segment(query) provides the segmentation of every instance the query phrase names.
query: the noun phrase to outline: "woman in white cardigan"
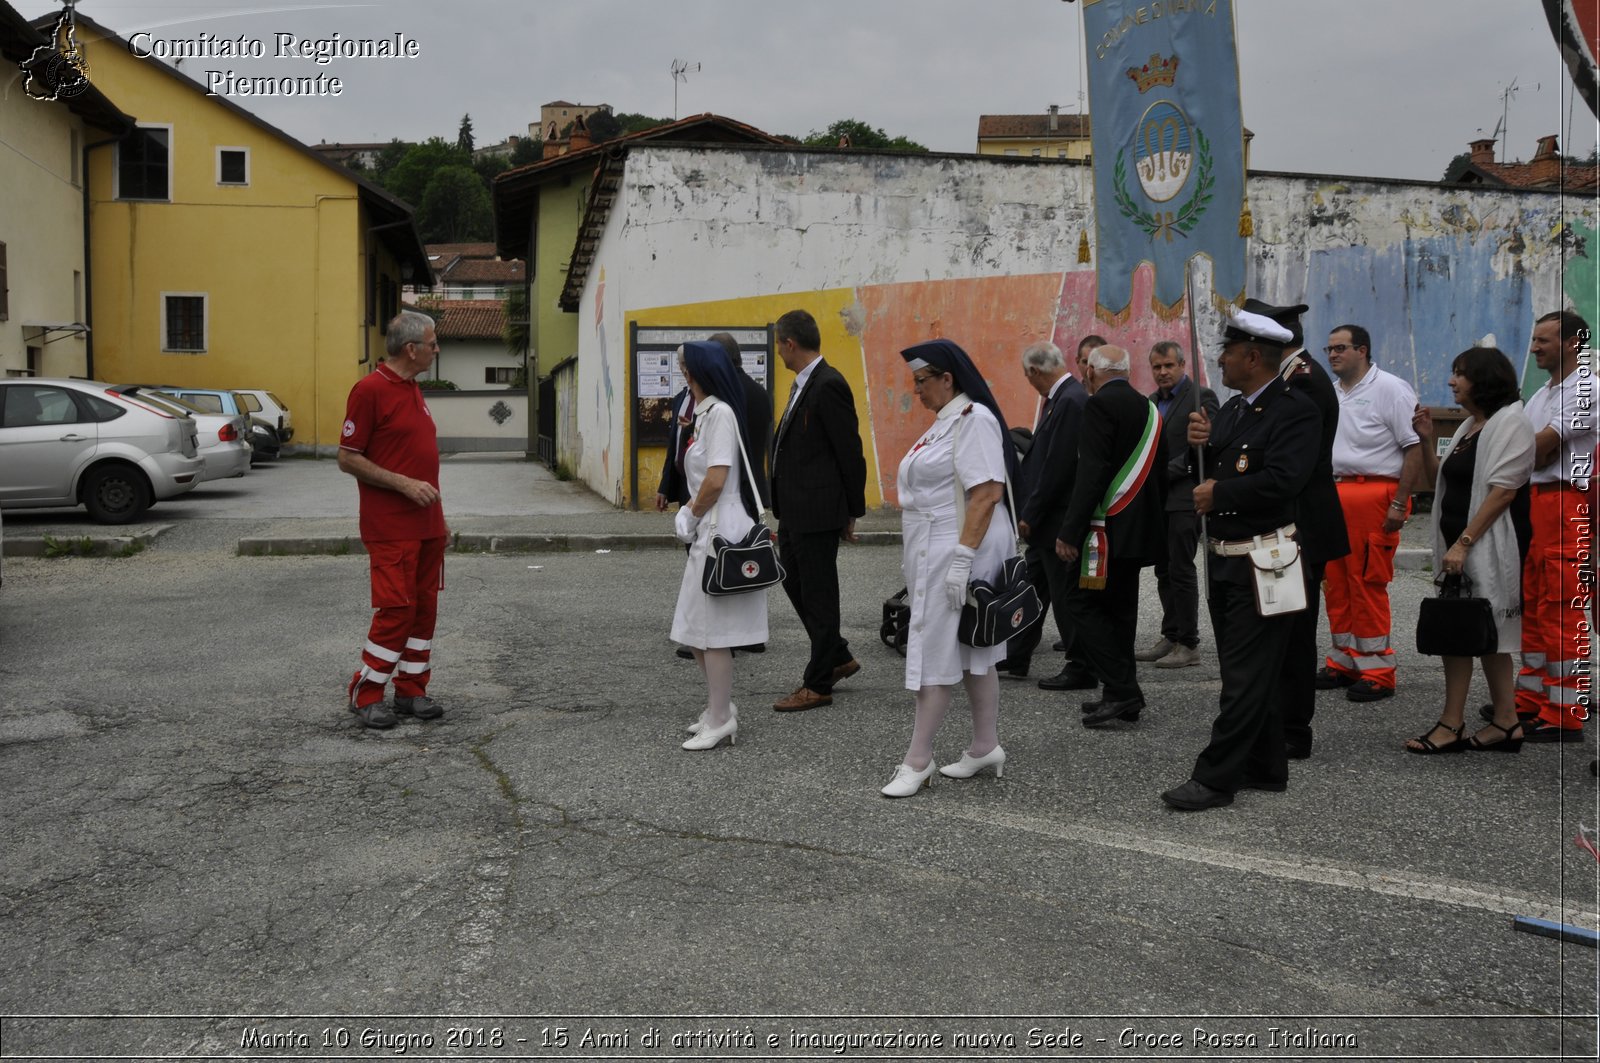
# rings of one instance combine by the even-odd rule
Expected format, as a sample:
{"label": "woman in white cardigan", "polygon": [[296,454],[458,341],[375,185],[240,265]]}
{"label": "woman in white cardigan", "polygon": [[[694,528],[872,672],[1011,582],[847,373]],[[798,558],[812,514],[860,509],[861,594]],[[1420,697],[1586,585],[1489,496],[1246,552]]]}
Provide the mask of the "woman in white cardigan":
{"label": "woman in white cardigan", "polygon": [[1426,409],[1419,407],[1413,422],[1421,438],[1426,473],[1437,480],[1433,510],[1434,570],[1441,578],[1465,573],[1474,596],[1490,600],[1497,629],[1497,651],[1479,658],[1493,704],[1493,720],[1469,739],[1462,737],[1464,710],[1472,674],[1471,656],[1444,656],[1445,703],[1435,727],[1406,743],[1406,751],[1422,755],[1466,751],[1518,752],[1524,738],[1515,710],[1512,650],[1520,648],[1522,553],[1511,510],[1520,490],[1524,496],[1534,460],[1534,433],[1523,412],[1514,369],[1505,354],[1496,348],[1477,347],[1460,353],[1453,363],[1449,384],[1457,404],[1469,415],[1452,436],[1442,457],[1437,456],[1434,427]]}

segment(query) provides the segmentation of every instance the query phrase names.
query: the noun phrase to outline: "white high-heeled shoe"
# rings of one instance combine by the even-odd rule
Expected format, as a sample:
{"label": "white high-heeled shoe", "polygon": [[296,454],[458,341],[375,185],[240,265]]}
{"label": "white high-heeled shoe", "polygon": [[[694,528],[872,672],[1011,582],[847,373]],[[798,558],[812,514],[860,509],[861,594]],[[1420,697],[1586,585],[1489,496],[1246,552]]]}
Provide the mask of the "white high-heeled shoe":
{"label": "white high-heeled shoe", "polygon": [[692,751],[701,751],[715,749],[725,738],[732,747],[735,743],[738,726],[737,717],[730,715],[726,723],[719,727],[713,728],[708,725],[703,727],[697,734],[682,743],[681,748]]}
{"label": "white high-heeled shoe", "polygon": [[985,768],[993,767],[996,779],[1002,776],[1006,754],[1003,748],[997,744],[990,752],[979,757],[974,757],[964,751],[959,761],[944,766],[939,769],[940,774],[953,779],[965,779],[970,778]]}
{"label": "white high-heeled shoe", "polygon": [[925,786],[930,786],[936,765],[932,759],[925,769],[919,771],[904,763],[897,766],[893,778],[880,791],[885,797],[900,798],[912,796]]}
{"label": "white high-heeled shoe", "polygon": [[[708,710],[703,710],[697,720],[687,726],[686,731],[690,734],[698,734],[704,729],[706,717]],[[736,703],[730,702],[730,716],[736,717],[738,712]]]}

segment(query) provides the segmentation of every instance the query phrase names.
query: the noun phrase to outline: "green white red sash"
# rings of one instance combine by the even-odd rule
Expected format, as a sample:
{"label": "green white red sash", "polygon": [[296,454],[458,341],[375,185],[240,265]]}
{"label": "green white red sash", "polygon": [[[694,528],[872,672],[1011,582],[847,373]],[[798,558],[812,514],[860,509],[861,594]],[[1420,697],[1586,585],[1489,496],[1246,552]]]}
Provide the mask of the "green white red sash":
{"label": "green white red sash", "polygon": [[1156,406],[1147,400],[1147,418],[1141,439],[1125,463],[1113,478],[1103,498],[1092,516],[1080,558],[1079,587],[1098,591],[1106,586],[1110,555],[1106,524],[1108,518],[1122,511],[1135,497],[1146,480],[1154,464],[1160,435],[1160,417]]}

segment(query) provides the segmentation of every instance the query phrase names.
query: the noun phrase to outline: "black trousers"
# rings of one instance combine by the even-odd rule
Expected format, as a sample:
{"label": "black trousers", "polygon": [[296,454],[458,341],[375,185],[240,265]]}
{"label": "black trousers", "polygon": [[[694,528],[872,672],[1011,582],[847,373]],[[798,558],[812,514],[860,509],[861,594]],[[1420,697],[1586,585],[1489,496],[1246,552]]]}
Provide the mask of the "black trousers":
{"label": "black trousers", "polygon": [[1309,747],[1312,741],[1312,721],[1316,701],[1315,676],[1322,658],[1318,640],[1318,621],[1325,564],[1304,562],[1302,567],[1306,582],[1307,608],[1296,614],[1287,645],[1278,682],[1283,709],[1284,741],[1298,746]]}
{"label": "black trousers", "polygon": [[803,685],[819,694],[831,694],[833,669],[852,660],[848,644],[840,635],[840,597],[837,560],[841,529],[812,532],[786,531],[780,523],[778,534],[779,556],[786,572],[783,587],[810,639],[810,657],[804,673]]}
{"label": "black trousers", "polygon": [[1245,778],[1286,782],[1288,773],[1280,705],[1280,664],[1286,653],[1297,614],[1265,619],[1256,613],[1253,587],[1244,584],[1219,581],[1213,566],[1209,609],[1217,644],[1222,686],[1218,716],[1213,725],[1210,744],[1199,754],[1191,777],[1207,786],[1231,793],[1237,791]]}
{"label": "black trousers", "polygon": [[1099,590],[1083,589],[1079,583],[1077,562],[1071,566],[1063,604],[1073,630],[1070,657],[1081,662],[1102,682],[1106,700],[1121,701],[1142,697],[1134,654],[1139,599],[1138,592],[1141,565],[1138,561],[1111,561],[1108,566],[1106,587]]}
{"label": "black trousers", "polygon": [[1199,597],[1195,559],[1199,526],[1199,517],[1192,511],[1167,512],[1168,538],[1168,552],[1165,559],[1155,565],[1158,595],[1162,606],[1161,635],[1170,642],[1192,648],[1199,645],[1198,620]]}

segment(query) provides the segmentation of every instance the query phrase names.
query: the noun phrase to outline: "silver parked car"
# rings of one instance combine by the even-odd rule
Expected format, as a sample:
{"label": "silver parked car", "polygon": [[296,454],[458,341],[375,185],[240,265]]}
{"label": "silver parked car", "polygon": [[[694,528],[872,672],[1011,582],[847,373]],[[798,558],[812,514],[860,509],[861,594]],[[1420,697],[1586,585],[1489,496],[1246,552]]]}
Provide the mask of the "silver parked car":
{"label": "silver parked car", "polygon": [[198,454],[204,464],[201,480],[206,481],[243,476],[250,469],[253,457],[248,416],[212,413],[174,395],[133,385],[118,385],[111,387],[112,392],[132,398],[179,416],[186,415],[196,423]]}
{"label": "silver parked car", "polygon": [[25,508],[84,506],[95,521],[114,524],[136,521],[154,502],[187,492],[199,482],[204,467],[198,455],[195,422],[118,393],[102,382],[68,379],[22,378],[0,380],[0,507]]}

